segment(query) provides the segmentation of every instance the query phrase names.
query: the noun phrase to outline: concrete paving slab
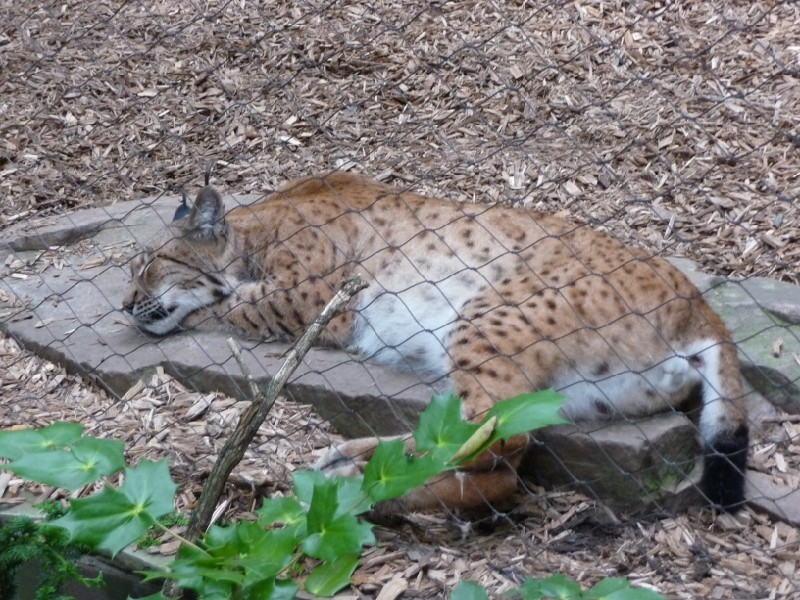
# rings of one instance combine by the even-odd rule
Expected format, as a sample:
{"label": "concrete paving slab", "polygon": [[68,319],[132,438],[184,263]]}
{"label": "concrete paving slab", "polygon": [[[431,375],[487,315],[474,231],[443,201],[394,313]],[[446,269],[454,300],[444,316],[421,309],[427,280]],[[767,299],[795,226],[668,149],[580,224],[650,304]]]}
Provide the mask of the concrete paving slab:
{"label": "concrete paving slab", "polygon": [[705,298],[724,320],[737,346],[743,374],[752,386],[772,403],[789,413],[800,414],[800,287],[779,281],[758,277],[737,281],[710,275],[701,272],[694,262],[683,259],[671,259],[674,264],[683,271],[704,294]]}
{"label": "concrete paving slab", "polygon": [[752,505],[780,520],[800,528],[800,490],[777,482],[769,475],[754,471],[748,471],[745,491],[748,502]]}
{"label": "concrete paving slab", "polygon": [[[4,265],[0,290],[25,301],[25,307],[16,307],[0,304],[0,327],[27,348],[69,370],[90,378],[120,398],[134,383],[159,367],[200,392],[215,390],[246,399],[244,379],[232,357],[224,334],[191,332],[159,339],[146,336],[131,326],[119,309],[128,280],[127,258],[134,252],[133,244],[145,242],[162,222],[170,220],[179,199],[172,197],[144,203],[125,203],[107,208],[83,211],[58,219],[49,219],[43,228],[8,232],[0,247],[0,265]],[[346,436],[383,435],[408,431],[434,391],[442,391],[443,383],[421,381],[418,377],[363,362],[344,352],[314,347],[286,386],[287,395],[298,401],[312,404],[318,412]],[[243,356],[254,377],[261,380],[277,372],[288,345],[241,341]],[[67,240],[72,241],[84,235],[91,240],[64,257],[65,267],[59,270],[34,260],[42,252]],[[14,262],[32,265],[13,268]],[[255,197],[243,197],[240,202],[252,201]]]}

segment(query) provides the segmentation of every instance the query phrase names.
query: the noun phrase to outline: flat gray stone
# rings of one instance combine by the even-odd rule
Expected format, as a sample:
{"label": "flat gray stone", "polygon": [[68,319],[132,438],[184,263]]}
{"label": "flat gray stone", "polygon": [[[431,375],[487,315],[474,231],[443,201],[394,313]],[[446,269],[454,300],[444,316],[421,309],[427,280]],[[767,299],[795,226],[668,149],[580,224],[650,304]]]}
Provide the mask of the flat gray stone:
{"label": "flat gray stone", "polygon": [[575,486],[622,510],[635,511],[651,506],[665,503],[674,492],[678,483],[690,475],[696,464],[698,449],[696,427],[683,413],[669,413],[634,422],[581,424],[550,427],[533,434],[534,441],[531,445],[523,463],[522,472],[546,487]]}
{"label": "flat gray stone", "polygon": [[743,375],[755,389],[776,406],[789,413],[800,414],[800,287],[783,282],[758,277],[735,281],[702,273],[694,263],[685,259],[670,259],[703,293],[705,298],[724,320],[738,349]]}
{"label": "flat gray stone", "polygon": [[800,527],[800,490],[776,483],[772,477],[766,474],[750,470],[747,474],[745,493],[748,503],[782,521]]}

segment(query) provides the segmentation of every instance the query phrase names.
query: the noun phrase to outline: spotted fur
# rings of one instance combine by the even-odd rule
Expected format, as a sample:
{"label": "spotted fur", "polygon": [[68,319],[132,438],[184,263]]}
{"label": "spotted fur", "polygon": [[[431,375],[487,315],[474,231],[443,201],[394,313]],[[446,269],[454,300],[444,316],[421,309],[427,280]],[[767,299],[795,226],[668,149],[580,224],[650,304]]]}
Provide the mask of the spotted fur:
{"label": "spotted fur", "polygon": [[[466,418],[479,419],[497,400],[553,386],[568,397],[562,412],[574,421],[645,416],[677,406],[696,386],[702,388],[703,405],[700,427],[707,458],[702,488],[709,502],[725,509],[737,506],[743,500],[743,474],[748,437],[736,351],[720,318],[708,306],[695,287],[668,262],[626,246],[600,231],[537,212],[480,204],[461,204],[400,191],[354,174],[337,173],[291,181],[259,203],[224,213],[222,199],[211,186],[204,187],[189,215],[166,228],[132,263],[132,283],[123,304],[139,329],[161,336],[186,328],[226,328],[251,337],[293,339],[311,323],[348,275],[358,272],[371,283],[346,313],[334,319],[323,334],[322,343],[356,348],[370,359],[422,374],[447,377],[463,400]],[[442,502],[451,507],[472,506],[508,496],[517,486],[516,470],[527,435],[497,446],[458,474],[443,477],[403,498],[404,508],[423,508]],[[346,468],[346,461],[370,455],[376,439],[353,440],[331,450],[319,465],[330,472]]]}

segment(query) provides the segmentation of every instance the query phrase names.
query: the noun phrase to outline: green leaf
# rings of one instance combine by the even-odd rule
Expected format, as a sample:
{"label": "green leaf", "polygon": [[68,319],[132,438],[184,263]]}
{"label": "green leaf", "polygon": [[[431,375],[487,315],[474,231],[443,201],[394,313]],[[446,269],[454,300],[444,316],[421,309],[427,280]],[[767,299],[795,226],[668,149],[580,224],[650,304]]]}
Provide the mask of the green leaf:
{"label": "green leaf", "polygon": [[302,542],[300,547],[303,552],[309,556],[326,560],[332,560],[345,553],[359,553],[363,545],[376,543],[371,523],[359,520],[352,515],[343,515],[328,523],[324,524],[320,530],[313,533],[309,532],[309,536]]}
{"label": "green leaf", "polygon": [[350,579],[360,560],[360,553],[342,554],[328,562],[322,564],[315,568],[306,580],[304,586],[307,591],[312,594],[325,597],[330,597],[350,583]]}
{"label": "green leaf", "polygon": [[451,600],[489,600],[488,594],[484,588],[476,583],[471,581],[462,581],[455,589],[451,595]]}
{"label": "green leaf", "polygon": [[266,531],[260,524],[251,522],[241,522],[229,527],[236,529],[236,540],[237,554],[223,563],[223,566],[230,566],[238,569],[246,574],[243,581],[244,585],[252,585],[267,579],[272,580],[293,560],[296,548],[299,542],[297,536],[287,535],[285,530]]}
{"label": "green leaf", "polygon": [[170,513],[175,510],[175,495],[178,485],[171,479],[168,462],[164,460],[156,462],[142,460],[137,468],[125,470],[125,483],[120,489],[131,501],[144,509],[155,519]]}
{"label": "green leaf", "polygon": [[329,481],[335,481],[337,488],[337,509],[333,516],[340,516],[344,514],[348,514],[359,515],[371,509],[373,505],[371,498],[363,491],[363,476],[345,477],[337,477],[329,477]]}
{"label": "green leaf", "polygon": [[337,489],[335,482],[326,478],[314,485],[312,493],[312,498],[307,515],[307,529],[309,534],[320,532],[328,524],[334,520],[336,511]]}
{"label": "green leaf", "polygon": [[578,600],[585,598],[579,583],[564,576],[563,574],[557,573],[547,578],[541,579],[530,579],[526,580],[519,590],[524,600],[539,600],[543,598]]}
{"label": "green leaf", "polygon": [[162,593],[164,592],[158,592],[158,593],[145,597],[134,599],[128,596],[128,600],[171,600]]}
{"label": "green leaf", "polygon": [[105,487],[99,494],[85,499],[72,500],[71,510],[64,516],[52,522],[52,524],[67,529],[73,540],[86,544],[94,549],[105,549],[115,554],[134,541],[148,529],[156,520],[140,509],[119,491]]}
{"label": "green leaf", "polygon": [[[200,564],[197,560],[189,558],[178,558],[170,566],[170,572],[162,573],[162,577],[174,580],[176,585],[181,588],[197,591],[199,596],[205,600],[212,599],[228,600],[232,597],[234,588],[240,584],[243,579],[243,574],[233,572],[229,569],[218,569]],[[231,581],[232,576],[235,580]]]}
{"label": "green leaf", "polygon": [[307,516],[307,538],[301,542],[301,550],[309,556],[326,560],[332,560],[341,554],[359,552],[364,544],[374,543],[375,539],[370,524],[359,520],[352,514],[343,514],[338,516],[338,501],[339,481],[325,479],[314,486],[312,501]]}
{"label": "green leaf", "polygon": [[465,443],[449,458],[448,463],[453,464],[462,464],[470,460],[483,452],[488,447],[495,435],[497,420],[497,416],[493,416],[485,420]]}
{"label": "green leaf", "polygon": [[299,585],[291,581],[285,580],[274,580],[265,581],[253,586],[246,588],[242,598],[249,600],[294,600],[300,587]]}
{"label": "green leaf", "polygon": [[316,485],[323,485],[327,480],[325,474],[319,471],[314,471],[304,470],[293,473],[293,480],[295,496],[299,501],[307,506],[311,505],[312,500],[314,493],[314,489]]}
{"label": "green leaf", "polygon": [[231,557],[238,554],[238,549],[237,545],[238,537],[236,527],[232,526],[225,527],[217,525],[211,525],[201,540],[208,554],[216,558],[221,557]]}
{"label": "green leaf", "polygon": [[0,431],[0,457],[15,460],[21,457],[28,452],[40,452],[68,446],[80,438],[84,429],[82,425],[75,423],[58,422],[38,430],[30,429]]}
{"label": "green leaf", "polygon": [[137,469],[127,469],[125,473],[125,484],[119,489],[106,487],[100,493],[88,498],[72,500],[70,512],[50,524],[68,529],[72,539],[86,544],[95,549],[106,549],[114,555],[141,536],[160,517],[174,510],[174,495],[177,485],[171,480],[166,460],[155,463],[143,461]]}
{"label": "green leaf", "polygon": [[388,442],[381,442],[377,447],[372,457],[365,467],[363,487],[364,491],[376,502],[389,499],[398,498],[410,490],[423,484],[433,476],[446,470],[441,461],[429,455],[418,457],[407,456],[405,444],[402,440],[393,440]]}
{"label": "green leaf", "polygon": [[570,423],[558,413],[565,398],[553,390],[546,390],[538,392],[523,394],[508,400],[498,402],[487,412],[486,420],[496,415],[497,419],[496,434],[497,438],[506,440],[517,434],[524,433],[552,425]]}
{"label": "green leaf", "polygon": [[299,501],[295,498],[291,497],[281,497],[277,498],[267,498],[263,500],[262,507],[256,513],[258,516],[258,522],[263,526],[270,526],[277,523],[281,523],[289,525],[294,524],[304,517],[305,512]]}
{"label": "green leaf", "polygon": [[123,442],[119,441],[85,437],[74,442],[71,450],[32,451],[24,453],[20,458],[6,465],[8,469],[27,479],[66,489],[71,491],[105,476],[110,475],[124,468],[125,464]]}
{"label": "green leaf", "polygon": [[461,409],[461,400],[451,393],[447,395],[434,395],[425,411],[420,416],[419,424],[414,433],[417,452],[430,452],[436,455],[443,463],[450,459],[478,428],[477,424],[469,423],[463,419]]}
{"label": "green leaf", "polygon": [[204,599],[217,597],[227,599],[231,598],[233,590],[243,582],[244,574],[234,571],[229,568],[222,568],[218,566],[222,561],[210,558],[186,546],[182,546],[177,559],[173,561],[168,572],[160,574],[162,578],[174,580],[177,587],[196,591]]}
{"label": "green leaf", "polygon": [[627,579],[621,578],[605,578],[590,589],[585,592],[585,598],[595,600],[664,600],[663,596],[651,590],[631,587],[630,583]]}
{"label": "green leaf", "polygon": [[338,516],[346,513],[359,514],[365,512],[371,508],[372,504],[371,500],[362,489],[363,478],[359,476],[355,477],[329,477],[318,471],[298,471],[293,476],[295,497],[307,506],[311,504],[315,486],[328,485],[332,482],[337,489],[337,501],[338,507],[334,514]]}

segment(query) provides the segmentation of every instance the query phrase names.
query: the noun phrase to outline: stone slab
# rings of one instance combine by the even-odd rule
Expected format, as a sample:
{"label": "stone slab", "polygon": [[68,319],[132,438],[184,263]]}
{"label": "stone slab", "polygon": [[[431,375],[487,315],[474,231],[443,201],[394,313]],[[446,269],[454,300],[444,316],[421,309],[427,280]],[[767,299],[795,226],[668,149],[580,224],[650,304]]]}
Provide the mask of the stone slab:
{"label": "stone slab", "polygon": [[695,466],[697,457],[696,427],[683,413],[669,413],[633,422],[580,424],[551,427],[532,434],[534,440],[526,454],[521,471],[546,487],[569,485],[575,486],[617,508],[628,511],[636,511],[648,506],[662,504],[674,491],[678,483],[690,475]]}
{"label": "stone slab", "polygon": [[777,483],[770,475],[755,471],[749,470],[747,474],[745,493],[749,504],[769,514],[775,518],[800,528],[800,489]]}
{"label": "stone slab", "polygon": [[694,262],[684,259],[670,259],[673,263],[686,274],[701,291],[708,302],[722,317],[737,346],[744,376],[754,388],[772,403],[789,413],[800,414],[800,287],[783,282],[760,277],[737,281],[702,273]]}

